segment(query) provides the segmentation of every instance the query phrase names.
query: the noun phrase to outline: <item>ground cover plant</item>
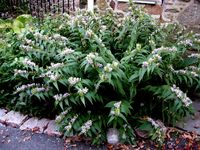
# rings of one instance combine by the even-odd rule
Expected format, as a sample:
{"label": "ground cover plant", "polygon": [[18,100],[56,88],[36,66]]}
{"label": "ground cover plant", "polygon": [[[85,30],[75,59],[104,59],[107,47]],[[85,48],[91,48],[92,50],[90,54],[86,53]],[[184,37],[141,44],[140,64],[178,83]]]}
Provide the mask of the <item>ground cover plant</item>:
{"label": "ground cover plant", "polygon": [[200,35],[192,33],[185,33],[185,31],[179,24],[167,24],[161,25],[155,21],[148,15],[136,7],[131,5],[130,12],[126,14],[113,12],[111,8],[104,12],[97,10],[93,13],[81,10],[70,16],[66,14],[53,16],[50,15],[45,17],[42,23],[33,20],[28,23],[17,31],[10,29],[9,32],[4,33],[4,43],[0,49],[1,53],[0,60],[0,73],[1,77],[0,86],[1,97],[0,98],[0,105],[11,109],[15,109],[28,114],[51,117],[57,115],[56,120],[58,125],[65,136],[72,136],[76,135],[90,137],[95,145],[106,141],[106,134],[109,128],[113,128],[119,131],[120,142],[134,144],[135,138],[135,130],[142,130],[148,133],[149,137],[159,143],[163,142],[166,129],[161,121],[168,125],[172,125],[185,116],[192,113],[191,99],[187,96],[200,91],[200,56],[199,52],[200,48]]}

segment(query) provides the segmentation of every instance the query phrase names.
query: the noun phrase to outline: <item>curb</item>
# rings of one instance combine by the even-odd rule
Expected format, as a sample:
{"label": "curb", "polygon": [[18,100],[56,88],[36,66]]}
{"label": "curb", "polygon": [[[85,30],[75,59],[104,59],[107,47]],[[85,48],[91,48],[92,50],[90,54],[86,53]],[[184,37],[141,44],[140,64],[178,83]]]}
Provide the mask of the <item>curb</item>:
{"label": "curb", "polygon": [[25,130],[27,131],[31,131],[37,133],[41,133],[46,134],[50,136],[62,137],[60,136],[64,135],[60,132],[59,132],[55,122],[55,120],[51,120],[44,118],[40,119],[33,117],[29,117],[28,115],[24,115],[18,112],[12,111],[8,111],[5,109],[0,109],[0,126],[10,126],[16,128],[18,128],[23,131]]}

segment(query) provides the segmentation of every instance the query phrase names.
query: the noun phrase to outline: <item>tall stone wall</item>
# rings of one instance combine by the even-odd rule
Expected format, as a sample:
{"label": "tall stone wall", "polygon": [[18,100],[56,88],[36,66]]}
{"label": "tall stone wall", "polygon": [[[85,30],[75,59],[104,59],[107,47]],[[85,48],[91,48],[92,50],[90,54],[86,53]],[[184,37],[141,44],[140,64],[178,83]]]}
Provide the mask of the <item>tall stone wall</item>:
{"label": "tall stone wall", "polygon": [[200,32],[200,0],[164,0],[162,16],[162,19],[167,22],[178,22],[183,25],[189,28],[195,29],[195,30]]}
{"label": "tall stone wall", "polygon": [[[183,25],[187,27],[195,30],[199,32],[200,32],[200,0],[165,0],[161,1],[157,0],[157,4],[155,5],[144,5],[145,11],[152,15],[155,18],[161,21],[162,22],[178,22]],[[123,2],[119,2],[117,8],[121,10],[127,10],[128,4]]]}

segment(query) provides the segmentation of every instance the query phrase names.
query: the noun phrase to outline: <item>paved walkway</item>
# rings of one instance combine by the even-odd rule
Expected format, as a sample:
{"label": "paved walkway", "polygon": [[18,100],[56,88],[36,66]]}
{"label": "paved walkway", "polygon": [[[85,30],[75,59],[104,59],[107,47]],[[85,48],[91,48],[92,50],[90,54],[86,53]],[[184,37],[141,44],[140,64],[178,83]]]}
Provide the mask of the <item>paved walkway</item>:
{"label": "paved walkway", "polygon": [[21,131],[20,129],[7,126],[7,127],[4,126],[0,124],[0,150],[106,150],[106,148],[104,147],[100,148],[92,147],[89,145],[81,142],[73,144],[69,144],[66,146],[64,146],[64,140],[60,138],[54,136],[50,136],[46,134],[43,134],[39,133],[39,134],[28,131]]}
{"label": "paved walkway", "polygon": [[27,131],[22,131],[16,128],[1,126],[0,124],[0,150],[64,150],[64,143],[62,139],[51,136],[50,136],[43,134],[38,134]]}

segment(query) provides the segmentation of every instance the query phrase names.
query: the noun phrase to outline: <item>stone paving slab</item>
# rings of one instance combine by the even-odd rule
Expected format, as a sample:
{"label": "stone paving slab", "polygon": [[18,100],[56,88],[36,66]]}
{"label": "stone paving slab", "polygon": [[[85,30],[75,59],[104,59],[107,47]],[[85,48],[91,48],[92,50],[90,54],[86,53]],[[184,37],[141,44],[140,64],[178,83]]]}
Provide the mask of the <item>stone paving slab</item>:
{"label": "stone paving slab", "polygon": [[46,119],[40,119],[40,120],[37,118],[31,118],[29,119],[20,126],[20,129],[23,130],[30,130],[36,133],[43,133],[45,129],[46,129],[48,125],[50,120]]}
{"label": "stone paving slab", "polygon": [[2,119],[6,114],[7,112],[7,110],[3,109],[0,109],[0,123]]}
{"label": "stone paving slab", "polygon": [[193,106],[195,110],[195,115],[191,117],[192,116],[187,117],[181,122],[179,122],[176,126],[184,129],[185,130],[192,132],[195,132],[200,135],[200,101],[195,101],[194,103],[193,101]]}
{"label": "stone paving slab", "polygon": [[0,122],[6,124],[8,124],[14,127],[18,127],[29,117],[26,115],[22,115],[22,114],[18,112],[11,111],[9,112],[1,118]]}
{"label": "stone paving slab", "polygon": [[60,136],[58,137],[62,136],[62,135],[61,131],[60,133],[57,126],[54,120],[51,120],[49,123],[47,129],[43,132],[46,134],[55,136],[53,135],[58,136]]}

